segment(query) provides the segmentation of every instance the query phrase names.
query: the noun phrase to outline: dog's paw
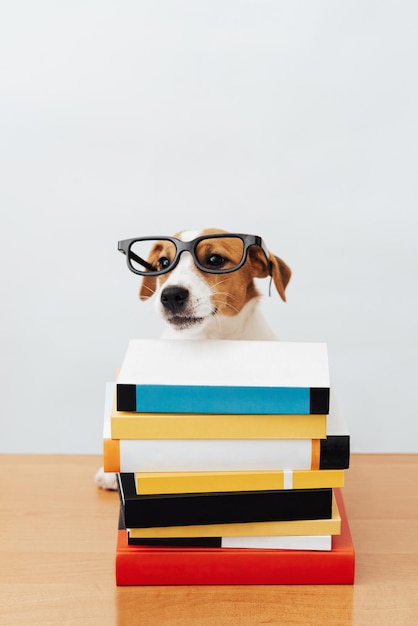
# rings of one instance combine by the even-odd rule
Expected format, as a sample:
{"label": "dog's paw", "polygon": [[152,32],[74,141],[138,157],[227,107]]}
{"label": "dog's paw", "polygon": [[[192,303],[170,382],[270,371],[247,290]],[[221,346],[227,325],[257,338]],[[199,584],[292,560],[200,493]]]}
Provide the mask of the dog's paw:
{"label": "dog's paw", "polygon": [[96,473],[95,476],[95,483],[101,488],[105,490],[117,490],[117,484],[116,475],[113,473],[105,472],[102,466]]}

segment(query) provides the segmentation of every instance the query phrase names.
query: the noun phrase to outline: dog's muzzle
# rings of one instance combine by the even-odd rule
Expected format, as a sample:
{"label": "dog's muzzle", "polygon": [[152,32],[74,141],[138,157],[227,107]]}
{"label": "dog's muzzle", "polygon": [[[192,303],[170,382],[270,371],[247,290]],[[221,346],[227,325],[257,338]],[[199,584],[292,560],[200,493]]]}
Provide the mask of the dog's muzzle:
{"label": "dog's muzzle", "polygon": [[198,327],[214,315],[216,314],[216,307],[205,311],[201,310],[197,310],[193,304],[190,291],[184,287],[178,286],[167,286],[161,291],[160,300],[165,319],[169,324],[177,330],[190,330]]}

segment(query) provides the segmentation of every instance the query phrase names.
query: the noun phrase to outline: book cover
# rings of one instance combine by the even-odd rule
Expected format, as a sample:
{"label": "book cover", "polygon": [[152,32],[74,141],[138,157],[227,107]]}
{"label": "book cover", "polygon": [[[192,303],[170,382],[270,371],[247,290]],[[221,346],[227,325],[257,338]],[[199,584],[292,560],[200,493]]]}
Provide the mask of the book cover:
{"label": "book cover", "polygon": [[332,535],[319,536],[287,536],[283,537],[277,536],[255,537],[185,538],[161,539],[128,539],[128,544],[131,545],[162,547],[201,547],[234,548],[276,549],[285,550],[320,550],[322,551],[331,550],[332,544]]}
{"label": "book cover", "polygon": [[117,411],[181,413],[258,414],[327,414],[329,410],[329,377],[327,347],[322,343],[308,343],[286,342],[193,340],[178,342],[159,340],[132,340],[129,344],[117,382]]}
{"label": "book cover", "polygon": [[221,492],[141,495],[136,494],[135,478],[132,473],[117,474],[121,502],[125,521],[128,527],[144,527],[196,525],[253,522],[322,519],[331,518],[332,502],[332,489]]}
{"label": "book cover", "polygon": [[349,465],[350,451],[350,439],[348,435],[312,440],[277,439],[265,440],[116,440],[104,437],[103,443],[105,471],[130,473],[141,472],[201,472],[216,471],[220,472],[265,470],[270,471],[286,469],[292,470],[347,469]]}
{"label": "book cover", "polygon": [[218,537],[261,536],[318,535],[332,535],[341,533],[341,518],[334,494],[332,502],[332,511],[331,518],[306,520],[249,522],[243,523],[214,524],[198,525],[174,526],[143,528],[128,528],[129,537],[133,539],[142,538],[172,538],[181,537],[186,538],[201,537],[203,527],[205,537]]}
{"label": "book cover", "polygon": [[141,495],[164,493],[208,492],[215,491],[241,491],[297,489],[335,488],[344,486],[345,470],[286,470],[268,471],[258,470],[260,471],[224,472],[135,472],[136,492]]}

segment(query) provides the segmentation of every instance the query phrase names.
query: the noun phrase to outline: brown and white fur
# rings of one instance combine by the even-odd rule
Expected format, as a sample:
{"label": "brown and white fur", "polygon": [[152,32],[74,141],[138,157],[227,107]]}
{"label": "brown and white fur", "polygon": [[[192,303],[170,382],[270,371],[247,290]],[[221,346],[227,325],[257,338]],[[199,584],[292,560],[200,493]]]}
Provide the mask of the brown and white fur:
{"label": "brown and white fur", "polygon": [[[163,318],[167,326],[162,338],[177,339],[230,339],[253,340],[272,340],[277,339],[258,308],[259,294],[253,279],[268,277],[268,265],[263,251],[258,246],[251,246],[249,251],[247,260],[243,267],[233,273],[221,274],[205,273],[196,267],[190,254],[184,251],[177,266],[170,273],[155,277],[145,277],[140,288],[140,299],[145,300],[156,294],[155,306],[158,314]],[[273,270],[273,280],[280,297],[285,301],[285,289],[290,279],[291,271],[281,259],[270,253],[269,257]],[[218,229],[206,229],[202,231],[185,231],[175,236],[181,240],[188,241],[202,235],[225,232]],[[235,244],[232,239],[223,243],[222,254],[233,258]],[[176,295],[178,288],[182,294],[176,303]],[[153,253],[160,255],[164,253],[160,250]]]}
{"label": "brown and white fur", "polygon": [[[254,278],[266,278],[269,274],[268,263],[262,250],[256,246],[249,247],[247,262],[237,271],[225,274],[212,274],[201,271],[196,266],[191,255],[187,252],[182,252],[178,265],[170,272],[157,277],[143,277],[139,295],[141,300],[147,300],[156,294],[155,307],[158,314],[166,323],[166,329],[162,335],[163,339],[223,339],[246,340],[277,340],[276,336],[267,323],[258,306],[260,294],[256,287]],[[272,266],[272,276],[274,284],[281,298],[285,301],[285,290],[291,275],[291,269],[278,257],[269,252],[269,260]],[[189,241],[201,235],[226,232],[218,229],[207,229],[200,231],[183,231],[175,236],[181,240]],[[96,476],[96,481],[99,486],[106,489],[115,489],[115,476],[99,470]],[[234,253],[232,240],[223,245],[233,247],[229,250],[222,249],[222,254],[233,258]],[[153,254],[160,255],[164,252],[160,249],[151,252],[150,261],[154,266],[157,259],[153,259]]]}

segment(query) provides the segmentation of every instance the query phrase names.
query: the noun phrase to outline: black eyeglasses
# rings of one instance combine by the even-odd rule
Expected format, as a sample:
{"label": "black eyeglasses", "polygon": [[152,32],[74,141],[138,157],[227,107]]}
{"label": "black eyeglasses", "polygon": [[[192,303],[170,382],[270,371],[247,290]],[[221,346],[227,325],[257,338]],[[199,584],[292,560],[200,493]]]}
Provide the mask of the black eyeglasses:
{"label": "black eyeglasses", "polygon": [[269,253],[261,237],[252,235],[232,233],[202,235],[190,241],[182,241],[174,237],[142,237],[123,240],[118,242],[118,250],[125,254],[130,271],[143,276],[157,276],[169,272],[175,268],[179,261],[181,255],[185,250],[191,254],[197,267],[204,272],[219,274],[234,272],[244,265],[248,254],[248,249],[252,246],[259,246],[265,255],[270,276],[272,272]]}

